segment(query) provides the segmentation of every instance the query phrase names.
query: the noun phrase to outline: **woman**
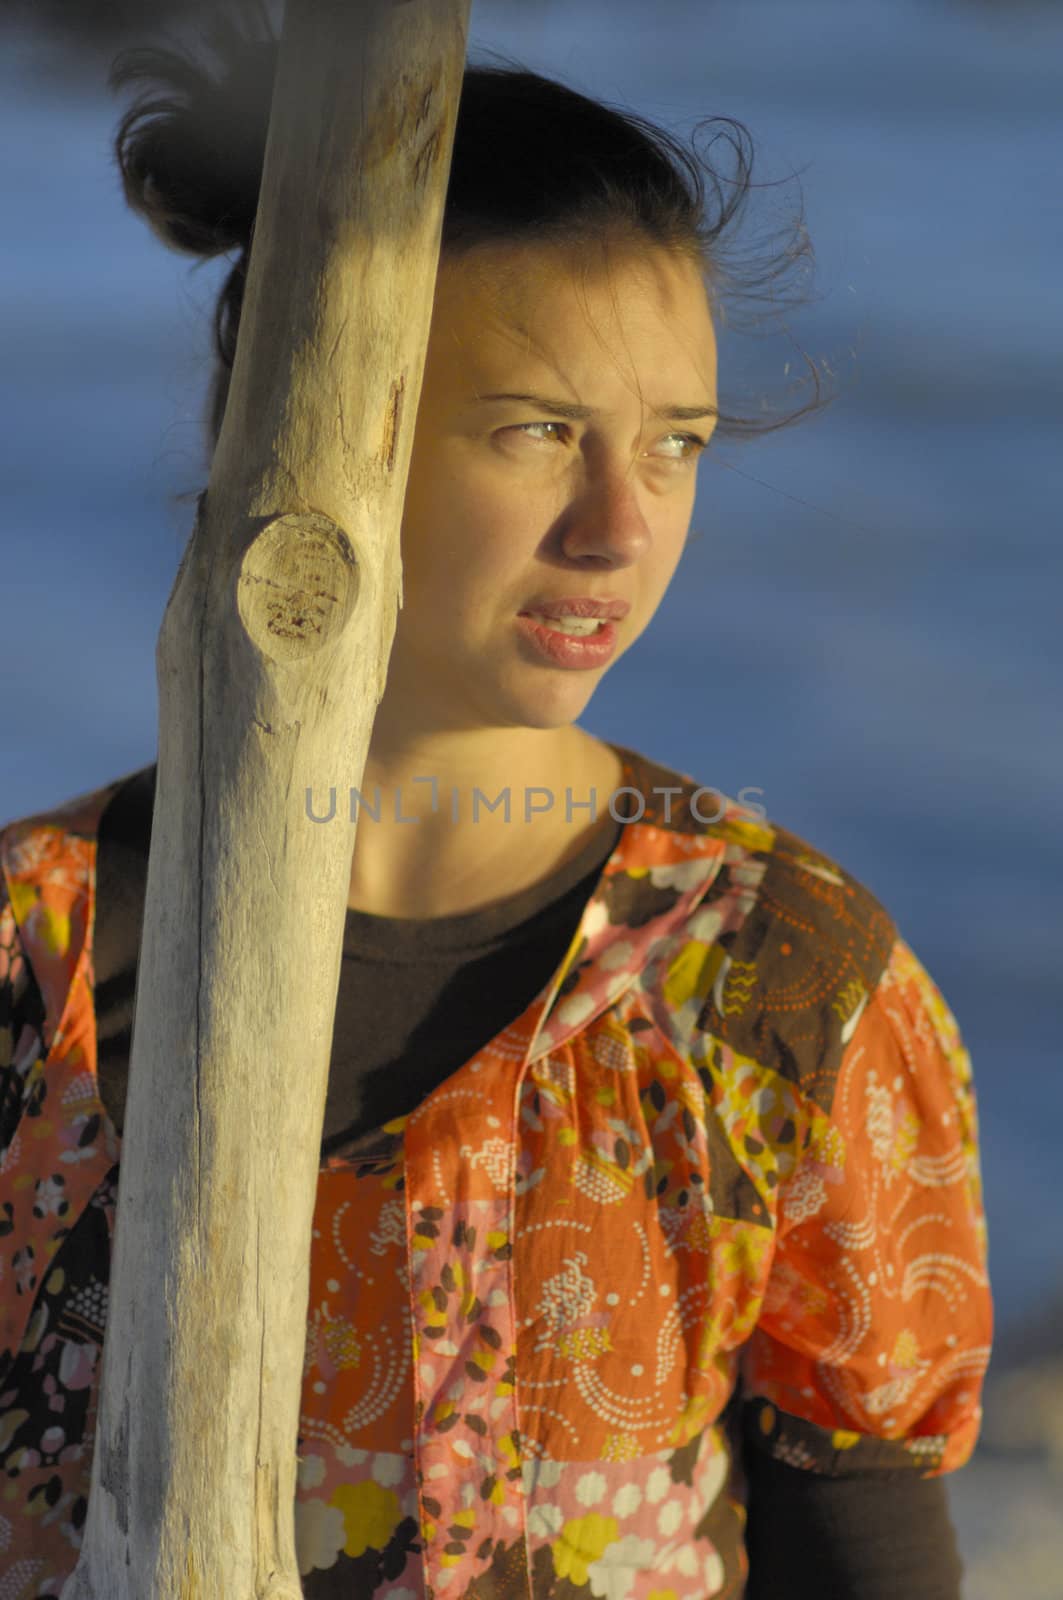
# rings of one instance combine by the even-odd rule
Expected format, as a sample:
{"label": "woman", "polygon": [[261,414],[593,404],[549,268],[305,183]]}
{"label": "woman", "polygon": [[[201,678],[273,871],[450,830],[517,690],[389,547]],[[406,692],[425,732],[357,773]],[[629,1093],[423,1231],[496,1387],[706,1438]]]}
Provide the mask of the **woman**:
{"label": "woman", "polygon": [[[715,426],[748,427],[718,406],[714,323],[723,289],[722,248],[750,179],[743,142],[731,197],[661,132],[528,72],[469,68],[460,104],[437,290],[402,528],[405,595],[362,788],[319,1175],[300,1427],[296,1535],[306,1596],[678,1600],[718,1596],[939,1600],[958,1594],[958,1563],[940,1479],[974,1449],[991,1323],[970,1062],[943,998],[882,907],[848,872],[782,827],[576,724],[602,675],[645,630],[678,566],[693,509],[696,463]],[[75,1561],[86,1506],[155,771],[151,766],[57,812],[11,824],[0,835],[1,1410],[0,1591],[9,1600],[56,1596]],[[117,146],[128,198],[174,246],[238,255],[221,297],[211,432],[217,438],[233,356],[269,99],[273,47],[231,44],[218,79],[164,57],[135,60],[118,78],[149,78],[155,91],[124,119]]]}

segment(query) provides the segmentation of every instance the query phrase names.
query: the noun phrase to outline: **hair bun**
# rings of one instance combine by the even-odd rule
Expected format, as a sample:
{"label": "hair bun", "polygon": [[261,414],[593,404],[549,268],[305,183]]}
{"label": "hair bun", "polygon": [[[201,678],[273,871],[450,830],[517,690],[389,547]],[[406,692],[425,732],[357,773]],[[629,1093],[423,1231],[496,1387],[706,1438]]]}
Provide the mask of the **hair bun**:
{"label": "hair bun", "polygon": [[170,247],[206,258],[249,245],[257,207],[277,57],[276,38],[251,39],[225,27],[217,32],[212,45],[219,64],[216,72],[178,51],[153,48],[126,51],[115,62],[109,80],[114,90],[142,84],[142,92],[120,121],[115,141],[115,152],[127,201]]}

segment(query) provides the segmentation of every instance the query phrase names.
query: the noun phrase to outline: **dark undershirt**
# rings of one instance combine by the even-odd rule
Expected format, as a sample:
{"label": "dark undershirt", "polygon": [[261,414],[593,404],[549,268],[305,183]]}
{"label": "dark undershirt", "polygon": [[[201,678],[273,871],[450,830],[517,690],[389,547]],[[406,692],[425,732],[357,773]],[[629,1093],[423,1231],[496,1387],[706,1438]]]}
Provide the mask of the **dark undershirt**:
{"label": "dark undershirt", "polygon": [[[322,1155],[408,1111],[526,1009],[556,971],[578,927],[584,906],[621,833],[621,823],[594,832],[580,854],[547,879],[487,910],[421,921],[347,911],[322,1141]],[[961,1570],[943,1480],[896,1473],[831,1479],[785,1465],[753,1449],[744,1459],[749,1509],[746,1537],[751,1569],[744,1600],[959,1600]],[[151,766],[132,776],[115,792],[99,823],[94,944],[99,1087],[103,1105],[119,1133],[123,1124],[137,963],[144,905],[156,768]]]}
{"label": "dark undershirt", "polygon": [[[324,1154],[416,1107],[427,1094],[520,1015],[554,975],[577,930],[585,904],[623,828],[610,818],[592,834],[581,852],[547,879],[485,910],[428,920],[386,918],[349,909],[346,916],[322,1141]],[[120,1134],[124,1112],[137,965],[144,905],[155,774],[153,766],[128,779],[111,799],[99,823],[97,865],[97,903],[94,939],[99,1085],[104,1106]]]}

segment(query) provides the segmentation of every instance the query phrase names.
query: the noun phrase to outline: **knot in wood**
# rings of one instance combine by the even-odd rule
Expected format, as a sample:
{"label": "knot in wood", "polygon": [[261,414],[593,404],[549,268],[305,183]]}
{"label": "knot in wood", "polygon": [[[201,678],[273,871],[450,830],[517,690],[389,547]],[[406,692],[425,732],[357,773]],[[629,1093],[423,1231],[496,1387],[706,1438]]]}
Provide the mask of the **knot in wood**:
{"label": "knot in wood", "polygon": [[240,567],[237,589],[238,612],[249,639],[265,656],[282,663],[296,663],[312,655],[340,634],[354,607],[359,585],[358,564],[352,545],[342,529],[321,513],[287,513],[266,521],[245,552]]}

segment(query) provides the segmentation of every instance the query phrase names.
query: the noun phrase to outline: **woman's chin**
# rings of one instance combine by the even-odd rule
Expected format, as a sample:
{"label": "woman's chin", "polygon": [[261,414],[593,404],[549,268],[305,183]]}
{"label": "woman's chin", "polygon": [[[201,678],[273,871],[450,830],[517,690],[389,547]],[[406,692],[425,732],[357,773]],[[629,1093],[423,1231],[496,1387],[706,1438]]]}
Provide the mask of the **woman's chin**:
{"label": "woman's chin", "polygon": [[510,728],[524,727],[544,731],[566,727],[583,715],[604,673],[600,671],[575,673],[527,667],[522,662],[514,672],[511,663],[494,672],[486,662],[478,680],[467,684],[456,673],[450,680],[439,664],[422,666],[412,673],[395,670],[395,656],[378,713],[378,721],[424,730],[426,722],[455,731],[487,727]]}
{"label": "woman's chin", "polygon": [[518,705],[514,707],[516,718],[520,725],[545,731],[570,725],[583,715],[597,685],[599,675],[582,675],[578,684],[574,681],[534,693],[520,695]]}

